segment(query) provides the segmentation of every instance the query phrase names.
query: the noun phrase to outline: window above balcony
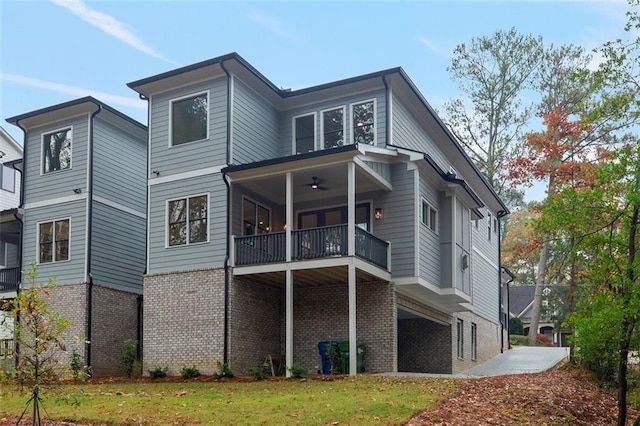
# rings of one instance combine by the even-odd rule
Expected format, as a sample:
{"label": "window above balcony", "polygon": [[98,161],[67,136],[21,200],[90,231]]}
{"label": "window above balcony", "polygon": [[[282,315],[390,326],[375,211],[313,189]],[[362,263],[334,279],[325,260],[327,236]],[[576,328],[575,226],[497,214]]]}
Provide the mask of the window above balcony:
{"label": "window above balcony", "polygon": [[170,122],[171,126],[170,135],[170,146],[176,146],[191,142],[207,139],[208,135],[209,109],[208,92],[204,92],[170,101],[171,106],[170,111],[171,117]]}

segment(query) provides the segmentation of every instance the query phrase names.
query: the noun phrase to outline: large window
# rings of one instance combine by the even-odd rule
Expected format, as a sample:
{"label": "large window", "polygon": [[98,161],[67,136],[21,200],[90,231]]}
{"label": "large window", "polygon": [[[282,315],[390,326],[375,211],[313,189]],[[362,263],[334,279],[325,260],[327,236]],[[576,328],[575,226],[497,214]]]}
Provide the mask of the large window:
{"label": "large window", "polygon": [[324,149],[334,148],[344,145],[344,107],[328,110],[322,112],[322,134],[323,140],[322,142]]}
{"label": "large window", "polygon": [[269,209],[246,198],[243,201],[243,235],[248,236],[267,233],[271,231],[270,222],[270,213]]}
{"label": "large window", "polygon": [[208,195],[195,196],[168,201],[168,246],[175,246],[206,242],[208,241]]}
{"label": "large window", "polygon": [[202,93],[196,95],[171,101],[171,145],[173,146],[208,138],[208,93]]}
{"label": "large window", "polygon": [[352,104],[352,117],[353,139],[353,143],[371,144],[371,145],[375,143],[375,105],[374,100],[371,100],[360,103]]}
{"label": "large window", "polygon": [[70,234],[69,223],[69,219],[63,219],[40,223],[39,222],[38,229],[39,250],[38,257],[39,263],[51,263],[69,260],[69,238]]}
{"label": "large window", "polygon": [[311,114],[309,115],[300,116],[294,118],[295,136],[294,134],[295,142],[295,153],[298,154],[315,151],[315,114]]}
{"label": "large window", "polygon": [[11,192],[15,192],[15,170],[11,167],[6,166],[0,164],[0,186],[3,190]]}
{"label": "large window", "polygon": [[43,135],[43,144],[42,148],[43,156],[43,160],[42,173],[47,173],[71,168],[72,150],[72,128],[67,128]]}
{"label": "large window", "polygon": [[477,360],[477,326],[474,322],[471,325],[471,359],[475,361],[476,360]]}
{"label": "large window", "polygon": [[422,223],[434,232],[438,233],[437,232],[438,222],[437,224],[438,219],[437,210],[433,207],[424,199],[422,202]]}
{"label": "large window", "polygon": [[463,359],[464,357],[464,323],[462,319],[457,319],[457,358],[459,359]]}

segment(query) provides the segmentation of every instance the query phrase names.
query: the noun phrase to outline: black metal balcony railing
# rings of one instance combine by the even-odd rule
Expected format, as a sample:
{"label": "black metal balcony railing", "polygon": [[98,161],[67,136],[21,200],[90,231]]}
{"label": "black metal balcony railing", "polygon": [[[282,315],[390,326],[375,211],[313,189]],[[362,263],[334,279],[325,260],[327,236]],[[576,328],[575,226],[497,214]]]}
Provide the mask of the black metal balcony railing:
{"label": "black metal balcony railing", "polygon": [[20,267],[16,267],[14,268],[10,268],[0,269],[0,292],[13,291],[17,290],[18,284],[20,280]]}
{"label": "black metal balcony railing", "polygon": [[[338,256],[344,256],[348,254],[348,227],[345,223],[341,225],[330,226],[292,231],[292,259],[297,260],[314,259]],[[253,236],[235,237],[235,245],[236,249],[235,260],[236,265],[245,265],[265,263],[282,262],[286,261],[286,232],[278,232]],[[387,259],[388,243],[376,237],[363,229],[356,227],[355,243],[355,255],[386,269],[388,265]]]}

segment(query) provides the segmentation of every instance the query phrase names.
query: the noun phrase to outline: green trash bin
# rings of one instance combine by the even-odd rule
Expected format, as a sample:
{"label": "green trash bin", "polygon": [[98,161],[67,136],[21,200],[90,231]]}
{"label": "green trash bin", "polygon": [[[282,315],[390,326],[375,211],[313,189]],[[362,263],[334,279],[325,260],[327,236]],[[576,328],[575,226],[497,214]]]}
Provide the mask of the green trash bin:
{"label": "green trash bin", "polygon": [[[341,367],[341,373],[345,374],[349,374],[349,361],[350,357],[349,348],[349,341],[338,343],[338,348],[340,353]],[[360,373],[364,372],[363,362],[364,350],[364,344],[357,344],[357,372]]]}

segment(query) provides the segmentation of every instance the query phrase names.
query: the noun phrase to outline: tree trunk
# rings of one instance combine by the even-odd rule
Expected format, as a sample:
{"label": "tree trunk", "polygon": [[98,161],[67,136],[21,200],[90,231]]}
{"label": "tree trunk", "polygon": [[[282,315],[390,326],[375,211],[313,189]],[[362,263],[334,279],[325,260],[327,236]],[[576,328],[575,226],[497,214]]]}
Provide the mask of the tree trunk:
{"label": "tree trunk", "polygon": [[537,339],[537,334],[540,318],[542,303],[542,298],[548,260],[549,254],[549,239],[547,235],[545,235],[537,268],[536,281],[530,325],[528,336],[528,342],[530,346],[535,346]]}

